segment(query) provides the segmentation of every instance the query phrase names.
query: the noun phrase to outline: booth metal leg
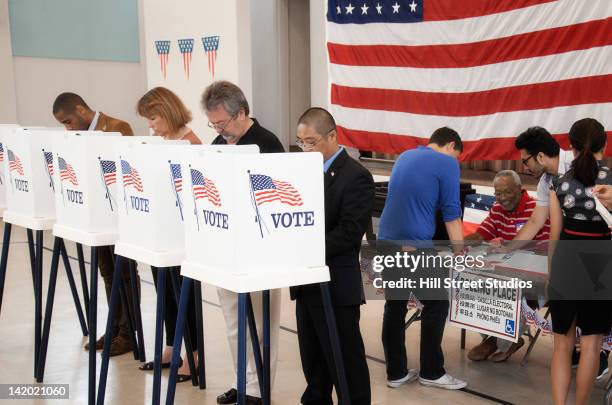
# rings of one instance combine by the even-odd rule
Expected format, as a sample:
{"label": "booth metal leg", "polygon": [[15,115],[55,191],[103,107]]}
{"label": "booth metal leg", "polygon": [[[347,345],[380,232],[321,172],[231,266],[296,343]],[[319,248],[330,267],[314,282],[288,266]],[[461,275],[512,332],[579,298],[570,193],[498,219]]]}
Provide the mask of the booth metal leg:
{"label": "booth metal leg", "polygon": [[[186,355],[190,370],[192,383],[193,386],[198,386],[198,375],[193,354],[195,342],[191,342],[191,328],[197,327],[196,325],[192,325],[186,320],[183,332],[184,336],[186,351]],[[171,281],[177,308],[177,313],[178,311],[179,299],[181,288],[179,281],[179,277],[180,267],[175,267],[171,269],[169,269]],[[179,329],[175,326],[175,335]],[[191,294],[191,290],[189,290],[189,294]]]}
{"label": "booth metal leg", "polygon": [[[12,226],[10,223],[5,223],[4,229],[2,249],[0,259],[0,314],[1,310],[3,298],[3,294],[5,282],[7,267],[9,249],[11,232]],[[31,267],[34,268],[34,266]]]}
{"label": "booth metal leg", "polygon": [[[252,301],[250,293],[246,293],[247,303],[247,323],[250,334],[257,375],[259,384],[260,392],[263,392],[263,373],[262,356],[260,347],[259,342],[259,337],[257,332],[257,328],[253,308]],[[248,357],[247,362],[248,364]]]}
{"label": "booth metal leg", "polygon": [[30,228],[26,229],[28,243],[28,247],[30,262],[30,266],[32,277],[33,288],[34,294],[35,295],[36,288],[35,281],[35,248],[33,232]]}
{"label": "booth metal leg", "polygon": [[99,383],[97,395],[97,405],[103,405],[105,400],[105,393],[107,381],[111,343],[112,339],[105,337],[111,337],[113,334],[113,325],[116,315],[116,309],[120,299],[119,289],[122,281],[121,276],[121,265],[120,260],[116,259],[115,262],[115,271],[113,275],[110,300],[109,301],[109,309],[106,326],[105,333],[104,345],[102,353]]}
{"label": "booth metal leg", "polygon": [[84,304],[87,317],[89,316],[89,293],[88,289],[87,280],[86,269],[82,244],[78,243],[76,244],[80,276],[81,280],[81,284],[83,295]]}
{"label": "booth metal leg", "polygon": [[262,294],[263,306],[262,304],[263,316],[263,363],[264,367],[263,380],[263,388],[262,395],[263,405],[271,405],[271,390],[270,367],[270,355],[271,351],[270,338],[270,290],[265,290]]}
{"label": "booth metal leg", "polygon": [[332,304],[329,288],[329,284],[326,282],[324,283],[320,283],[323,305],[327,323],[335,366],[336,370],[339,387],[338,387],[339,404],[347,405],[351,404],[344,366],[335,317]]}
{"label": "booth metal leg", "polygon": [[185,328],[189,297],[193,280],[188,277],[184,277],[182,283],[177,312],[177,316],[174,339],[173,342],[173,353],[171,363],[170,373],[168,379],[168,386],[166,398],[166,405],[173,405],[175,396],[178,370],[180,363],[180,359],[181,345],[183,332]]}
{"label": "booth metal leg", "polygon": [[194,281],[193,287],[194,291],[194,298],[196,305],[196,329],[197,333],[198,369],[198,380],[200,389],[206,389],[205,357],[204,342],[203,320],[202,303],[201,281]]}
{"label": "booth metal leg", "polygon": [[40,350],[36,373],[36,381],[39,383],[43,382],[50,331],[55,292],[59,262],[61,239],[55,236],[50,273],[45,312],[43,329],[40,346]]}
{"label": "booth metal leg", "polygon": [[63,239],[59,237],[59,250],[62,257],[64,266],[69,284],[78,318],[81,328],[83,336],[88,336],[87,324],[85,318],[78,293],[78,289],[77,289],[69,259]]}
{"label": "booth metal leg", "polygon": [[465,349],[466,339],[466,329],[462,328],[461,327],[460,343],[460,347],[463,351]]}
{"label": "booth metal leg", "polygon": [[96,352],[97,318],[98,266],[98,252],[96,247],[91,247],[90,289],[89,335],[89,357],[88,390],[88,405],[95,405],[96,395]]}
{"label": "booth metal leg", "polygon": [[138,346],[139,358],[140,362],[146,362],[143,327],[141,310],[140,299],[140,292],[138,288],[137,281],[137,273],[134,260],[130,260],[129,262],[130,280],[132,292],[133,300],[133,308],[138,336]]}
{"label": "booth metal leg", "polygon": [[247,354],[246,350],[247,344],[246,340],[247,320],[247,293],[238,293],[238,321],[237,352],[237,405],[245,405],[246,397],[246,382]]}
{"label": "booth metal leg", "polygon": [[154,374],[153,385],[152,404],[156,405],[160,403],[161,382],[161,362],[164,336],[163,338],[163,330],[165,310],[165,290],[167,269],[162,268],[157,270],[157,295],[156,318],[155,340],[154,361]]}
{"label": "booth metal leg", "polygon": [[40,351],[42,320],[42,289],[43,267],[43,231],[36,230],[36,243],[35,266],[35,343],[34,378],[36,378]]}

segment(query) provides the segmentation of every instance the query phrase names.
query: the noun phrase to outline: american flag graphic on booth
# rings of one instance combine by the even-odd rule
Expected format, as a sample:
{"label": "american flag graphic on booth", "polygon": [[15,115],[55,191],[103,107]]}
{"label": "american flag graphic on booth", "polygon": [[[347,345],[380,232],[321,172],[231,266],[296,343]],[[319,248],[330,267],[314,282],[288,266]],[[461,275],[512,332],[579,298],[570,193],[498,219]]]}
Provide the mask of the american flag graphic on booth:
{"label": "american flag graphic on booth", "polygon": [[441,0],[381,0],[375,1],[328,0],[327,23],[327,44],[331,90],[331,111],[337,123],[339,142],[359,149],[398,154],[419,144],[425,144],[436,128],[447,126],[457,131],[464,142],[463,160],[518,159],[518,152],[514,147],[514,139],[529,126],[544,126],[567,150],[568,144],[567,133],[573,122],[584,117],[593,117],[603,124],[610,138],[612,134],[612,74],[609,62],[612,58],[612,8],[610,0],[520,0],[477,1]]}
{"label": "american flag graphic on booth", "polygon": [[116,169],[116,165],[115,161],[107,160],[100,160],[100,163],[102,171],[105,184],[109,186],[116,183],[117,177]]}
{"label": "american flag graphic on booth", "polygon": [[221,199],[220,194],[214,182],[209,179],[204,177],[203,173],[198,170],[190,169],[191,173],[193,191],[195,200],[201,199],[205,199],[209,200],[212,204],[218,207],[221,206]]}
{"label": "american flag graphic on booth", "polygon": [[190,76],[190,68],[194,43],[194,39],[181,39],[177,40],[181,54],[182,54],[184,71],[188,79]]}
{"label": "american flag graphic on booth", "polygon": [[0,142],[0,162],[3,162],[4,160],[4,148],[3,143]]}
{"label": "american flag graphic on booth", "polygon": [[276,201],[293,206],[299,206],[303,205],[300,193],[297,191],[291,183],[284,181],[272,179],[270,176],[257,174],[250,174],[250,178],[257,205],[259,205],[270,202]]}
{"label": "american flag graphic on booth", "polygon": [[160,59],[160,64],[161,70],[165,80],[167,76],[167,69],[169,60],[169,56],[171,41],[167,40],[160,40],[155,42],[156,50],[158,55]]}
{"label": "american flag graphic on booth", "polygon": [[207,37],[203,37],[202,40],[203,46],[208,59],[208,69],[210,74],[214,79],[215,73],[215,62],[216,62],[219,45],[219,40],[220,42],[219,36],[209,36]]}
{"label": "american flag graphic on booth", "polygon": [[48,172],[51,177],[54,173],[53,160],[53,156],[52,152],[44,151],[44,155],[47,166]]}
{"label": "american flag graphic on booth", "polygon": [[175,189],[177,193],[181,191],[182,189],[182,180],[181,165],[179,164],[173,164],[171,163],[170,165]]}
{"label": "american flag graphic on booth", "polygon": [[123,185],[124,189],[131,186],[137,191],[143,193],[143,185],[140,176],[138,172],[135,168],[130,165],[130,163],[125,160],[121,160],[121,164],[123,180]]}
{"label": "american flag graphic on booth", "polygon": [[8,149],[7,148],[7,152],[9,161],[9,171],[12,172],[17,172],[19,175],[24,176],[24,171],[23,166],[20,159],[12,150]]}
{"label": "american flag graphic on booth", "polygon": [[59,169],[60,181],[68,180],[73,186],[78,186],[78,179],[76,174],[72,166],[63,158],[58,156],[58,165]]}

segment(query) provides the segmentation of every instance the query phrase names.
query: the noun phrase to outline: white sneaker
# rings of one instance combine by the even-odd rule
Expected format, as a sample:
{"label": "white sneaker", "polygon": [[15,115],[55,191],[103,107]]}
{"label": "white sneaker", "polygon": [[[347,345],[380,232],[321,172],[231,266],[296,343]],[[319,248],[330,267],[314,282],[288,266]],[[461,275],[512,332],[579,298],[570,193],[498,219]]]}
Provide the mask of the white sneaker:
{"label": "white sneaker", "polygon": [[418,370],[414,369],[409,369],[407,375],[400,379],[394,380],[387,380],[387,386],[393,388],[397,388],[404,384],[414,380],[417,378],[418,374]]}
{"label": "white sneaker", "polygon": [[457,390],[463,388],[467,386],[467,382],[456,378],[447,373],[440,378],[433,380],[425,379],[419,376],[419,381],[422,385],[436,387],[451,390]]}

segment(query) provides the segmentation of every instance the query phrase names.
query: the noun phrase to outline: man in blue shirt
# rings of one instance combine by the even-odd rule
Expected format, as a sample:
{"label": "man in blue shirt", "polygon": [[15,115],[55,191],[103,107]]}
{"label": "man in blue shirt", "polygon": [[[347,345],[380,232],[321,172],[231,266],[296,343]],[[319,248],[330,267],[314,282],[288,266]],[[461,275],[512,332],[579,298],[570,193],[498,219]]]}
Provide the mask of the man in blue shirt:
{"label": "man in blue shirt", "polygon": [[[404,152],[395,163],[390,178],[388,195],[380,222],[379,239],[398,246],[408,244],[414,246],[430,245],[436,226],[436,213],[441,211],[450,240],[454,242],[463,242],[460,197],[460,171],[457,159],[463,149],[462,141],[455,130],[445,127],[437,129],[432,135],[428,145]],[[466,386],[466,382],[451,376],[444,369],[444,358],[441,346],[449,305],[447,299],[430,300],[420,299],[424,306],[421,315],[420,373],[417,369],[408,369],[405,345],[405,320],[407,312],[407,296],[392,300],[388,293],[385,305],[382,336],[387,368],[387,386],[395,388],[417,378],[422,385],[451,389],[460,389]]]}

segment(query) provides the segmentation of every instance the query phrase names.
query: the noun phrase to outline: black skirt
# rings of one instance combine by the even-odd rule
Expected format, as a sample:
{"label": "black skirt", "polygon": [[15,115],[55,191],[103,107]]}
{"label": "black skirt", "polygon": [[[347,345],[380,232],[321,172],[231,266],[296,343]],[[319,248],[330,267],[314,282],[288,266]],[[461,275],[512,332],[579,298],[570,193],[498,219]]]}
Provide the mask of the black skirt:
{"label": "black skirt", "polygon": [[[576,220],[569,218],[564,218],[564,228],[560,236],[560,240],[552,258],[550,279],[548,293],[553,332],[566,335],[575,320],[583,335],[609,334],[612,326],[612,299],[590,299],[588,289],[604,289],[600,295],[606,296],[606,289],[610,288],[603,285],[598,287],[587,274],[588,269],[573,267],[572,263],[580,257],[580,261],[585,265],[585,241],[610,241],[610,231],[603,221],[599,222]],[[597,242],[588,246],[592,253],[593,248],[610,251],[607,243]],[[593,252],[586,262],[591,263],[597,252]],[[576,241],[576,243],[569,243],[563,241]],[[597,278],[604,278],[602,274]]]}

